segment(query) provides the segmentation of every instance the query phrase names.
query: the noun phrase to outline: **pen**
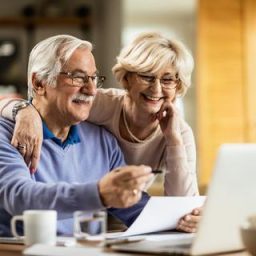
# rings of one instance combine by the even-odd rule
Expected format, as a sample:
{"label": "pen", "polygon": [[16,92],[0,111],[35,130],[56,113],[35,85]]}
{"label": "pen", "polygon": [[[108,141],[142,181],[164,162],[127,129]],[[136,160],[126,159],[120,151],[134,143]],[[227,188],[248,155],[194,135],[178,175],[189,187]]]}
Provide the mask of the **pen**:
{"label": "pen", "polygon": [[162,174],[164,172],[162,170],[156,169],[157,170],[152,170],[152,173],[155,174]]}
{"label": "pen", "polygon": [[156,170],[152,170],[151,173],[155,174],[159,174],[166,173],[164,174],[169,173],[169,171],[165,171],[157,169]]}

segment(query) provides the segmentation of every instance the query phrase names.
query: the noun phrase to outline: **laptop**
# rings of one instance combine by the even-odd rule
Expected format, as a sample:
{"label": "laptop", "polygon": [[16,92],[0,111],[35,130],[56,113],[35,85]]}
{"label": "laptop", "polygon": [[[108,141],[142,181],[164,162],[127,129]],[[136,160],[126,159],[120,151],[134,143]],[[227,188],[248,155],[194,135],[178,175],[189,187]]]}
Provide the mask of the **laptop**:
{"label": "laptop", "polygon": [[183,242],[182,240],[174,242],[173,240],[155,241],[149,241],[145,240],[137,243],[114,245],[112,249],[120,251],[168,255],[173,254],[198,255],[236,251],[244,249],[240,235],[240,226],[246,219],[249,214],[256,214],[256,144],[225,144],[220,147],[217,157],[213,174],[207,195],[208,196],[204,206],[203,215],[199,225],[198,230],[192,241]]}

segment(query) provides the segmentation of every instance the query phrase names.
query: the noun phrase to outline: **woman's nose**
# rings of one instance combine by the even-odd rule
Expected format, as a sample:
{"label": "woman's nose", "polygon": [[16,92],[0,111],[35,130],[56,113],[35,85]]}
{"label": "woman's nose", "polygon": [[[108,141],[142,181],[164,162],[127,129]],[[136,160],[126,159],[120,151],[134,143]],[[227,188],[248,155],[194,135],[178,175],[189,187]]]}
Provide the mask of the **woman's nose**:
{"label": "woman's nose", "polygon": [[161,79],[156,79],[154,83],[150,86],[152,92],[153,91],[155,92],[162,91],[162,86],[160,80]]}

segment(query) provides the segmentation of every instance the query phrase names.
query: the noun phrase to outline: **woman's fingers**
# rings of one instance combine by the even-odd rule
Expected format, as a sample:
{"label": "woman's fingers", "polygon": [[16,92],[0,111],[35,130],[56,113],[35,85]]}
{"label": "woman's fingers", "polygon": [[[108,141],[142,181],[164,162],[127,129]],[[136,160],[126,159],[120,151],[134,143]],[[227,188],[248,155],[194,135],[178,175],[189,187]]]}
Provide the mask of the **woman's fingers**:
{"label": "woman's fingers", "polygon": [[41,139],[38,139],[33,136],[30,136],[21,132],[17,132],[15,129],[14,132],[13,137],[11,143],[14,147],[16,147],[19,152],[23,157],[26,164],[29,168],[32,175],[33,174],[37,168],[40,157],[41,146],[42,142]]}
{"label": "woman's fingers", "polygon": [[173,115],[175,111],[175,109],[173,103],[169,101],[165,102],[164,102],[161,107],[158,113],[157,112],[157,117],[159,120],[159,121],[166,117],[168,117],[173,116]]}
{"label": "woman's fingers", "polygon": [[198,216],[202,215],[202,213],[203,207],[198,207],[200,208],[196,208],[192,211],[192,215]]}
{"label": "woman's fingers", "polygon": [[11,142],[12,145],[17,148],[17,149],[23,157],[24,159],[26,154],[26,153],[28,149],[26,138],[24,138],[18,134],[20,133],[18,131],[17,133],[17,128],[15,127],[13,132],[13,136]]}
{"label": "woman's fingers", "polygon": [[167,141],[168,146],[169,145],[178,145],[182,144],[182,138],[180,128],[180,120],[179,113],[175,106],[172,102],[168,101],[167,101],[165,102],[164,102],[160,110],[157,115],[161,129]]}
{"label": "woman's fingers", "polygon": [[200,220],[200,216],[186,215],[188,216],[183,217],[179,222],[180,225],[191,227],[196,227]]}
{"label": "woman's fingers", "polygon": [[[29,165],[31,160],[32,150],[33,152],[32,146],[27,145],[25,149],[25,151],[24,160],[27,165],[28,167]],[[18,149],[20,152],[19,148]]]}
{"label": "woman's fingers", "polygon": [[[40,158],[41,147],[43,138],[42,124],[41,119],[38,114],[34,109],[25,109],[19,112],[19,118],[16,118],[16,124],[13,132],[13,136],[11,142],[12,145],[17,148],[17,149],[23,157],[25,162],[29,168],[32,175],[36,171]],[[32,118],[33,122],[30,122]]]}
{"label": "woman's fingers", "polygon": [[38,144],[37,142],[34,147],[31,155],[31,159],[30,170],[31,174],[35,173],[40,159],[41,147],[42,142],[40,140]]}
{"label": "woman's fingers", "polygon": [[29,106],[19,111],[16,117],[16,122],[11,143],[20,153],[24,158],[24,160],[29,167],[31,172],[33,172],[36,170],[39,160],[40,156],[40,152],[43,138],[43,133],[41,117],[33,106]]}
{"label": "woman's fingers", "polygon": [[195,228],[181,225],[178,227],[177,226],[177,230],[182,231],[189,233],[194,233],[198,230]]}
{"label": "woman's fingers", "polygon": [[17,141],[16,137],[13,136],[11,141],[11,145],[15,147],[16,149],[18,145],[18,139]]}
{"label": "woman's fingers", "polygon": [[179,230],[187,232],[196,232],[198,225],[201,219],[202,212],[202,208],[195,208],[191,213],[186,215],[182,218],[179,221],[177,226],[177,230]]}
{"label": "woman's fingers", "polygon": [[25,158],[27,150],[27,147],[25,143],[18,143],[17,148],[18,150],[24,158]]}

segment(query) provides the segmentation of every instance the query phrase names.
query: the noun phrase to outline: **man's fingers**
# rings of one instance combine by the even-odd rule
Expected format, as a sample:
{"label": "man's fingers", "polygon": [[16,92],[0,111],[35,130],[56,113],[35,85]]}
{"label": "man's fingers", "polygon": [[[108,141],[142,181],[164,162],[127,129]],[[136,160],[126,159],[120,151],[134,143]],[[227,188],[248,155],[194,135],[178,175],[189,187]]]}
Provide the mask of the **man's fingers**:
{"label": "man's fingers", "polygon": [[118,169],[113,170],[107,174],[100,180],[98,184],[100,196],[103,204],[108,207],[116,207],[118,208],[129,207],[133,205],[139,201],[142,195],[142,190],[145,186],[146,182],[154,176],[151,172],[152,169],[150,167],[142,166],[128,166],[124,167],[121,167]]}
{"label": "man's fingers", "polygon": [[146,166],[129,166],[125,167],[114,170],[113,171],[115,174],[117,179],[122,181],[126,181],[132,179],[137,178],[140,176],[146,175],[150,173],[152,169],[150,167]]}
{"label": "man's fingers", "polygon": [[153,178],[153,174],[149,174],[149,175],[141,177],[138,177],[133,179],[122,181],[117,181],[119,180],[113,181],[113,183],[114,185],[122,187],[122,188],[130,190],[135,189],[143,190],[147,183],[147,182]]}
{"label": "man's fingers", "polygon": [[145,184],[151,179],[152,179],[154,175],[151,172],[152,169],[150,167],[142,166],[138,167],[132,166],[128,166],[120,169],[114,170],[112,171],[113,183],[114,185],[129,189],[144,187]]}
{"label": "man's fingers", "polygon": [[128,191],[128,193],[126,199],[124,199],[125,205],[125,207],[129,207],[133,205],[139,201],[141,199],[142,193],[141,191],[137,189],[135,189]]}
{"label": "man's fingers", "polygon": [[138,189],[142,190],[148,181],[152,179],[154,175],[153,174],[150,174],[142,176],[127,180],[121,181],[117,181],[116,185],[117,184],[123,187],[123,188],[130,189]]}

